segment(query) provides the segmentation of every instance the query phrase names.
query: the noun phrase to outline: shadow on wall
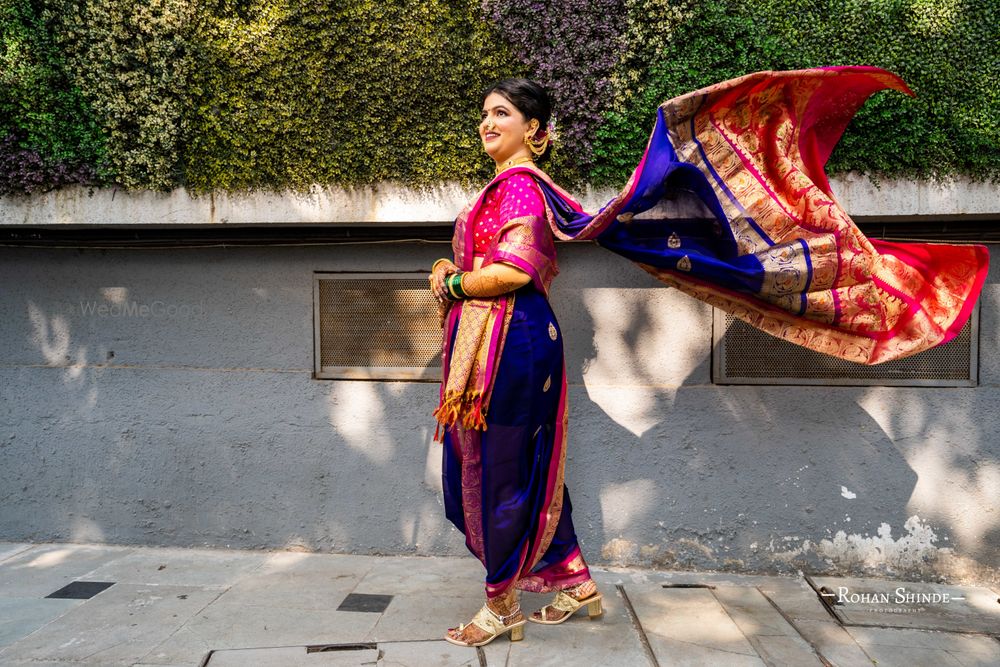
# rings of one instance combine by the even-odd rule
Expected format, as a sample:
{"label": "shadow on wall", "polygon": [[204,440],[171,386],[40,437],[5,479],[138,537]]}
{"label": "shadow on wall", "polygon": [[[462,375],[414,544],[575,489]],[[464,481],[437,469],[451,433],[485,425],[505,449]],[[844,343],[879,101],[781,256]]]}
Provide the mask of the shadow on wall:
{"label": "shadow on wall", "polygon": [[[437,384],[312,381],[312,270],[428,267],[441,249],[415,245],[399,248],[244,248],[162,251],[3,250],[4,310],[15,315],[0,322],[3,349],[0,460],[3,477],[0,539],[274,548],[367,553],[466,554],[461,537],[445,519],[440,497],[440,449],[432,440]],[[711,311],[707,306],[659,285],[636,267],[590,244],[563,244],[552,302],[564,331],[570,387],[568,482],[580,541],[591,561],[747,572],[804,571],[989,580],[1000,567],[1000,517],[991,501],[1000,495],[1000,445],[995,382],[972,389],[715,386],[710,379]],[[116,318],[78,312],[81,297],[101,303],[201,305],[183,316]],[[982,362],[997,349],[997,280],[992,276],[984,309]]]}
{"label": "shadow on wall", "polygon": [[[602,556],[610,562],[757,572],[794,571],[888,575],[900,577],[996,580],[1000,559],[1000,517],[992,500],[1000,495],[1000,427],[988,408],[997,402],[995,383],[972,389],[712,386],[708,351],[711,311],[691,313],[692,301],[675,293],[666,318],[651,286],[650,293],[619,309],[630,316],[626,327],[617,326],[607,312],[596,311],[591,319],[580,318],[579,333],[594,331],[594,348],[582,357],[581,374],[591,405],[577,403],[573,446],[581,462],[568,474],[571,486],[591,491],[583,500],[574,495],[577,512],[599,512],[604,523],[588,537],[600,539]],[[630,370],[633,377],[608,400],[606,386],[618,371],[594,373],[601,368]],[[685,375],[674,384],[670,370],[657,365],[665,358],[675,362]],[[995,336],[996,323],[984,322],[984,330]],[[652,346],[660,358],[650,358],[642,346]],[[655,342],[665,330],[672,343]],[[691,331],[703,331],[699,346]],[[620,419],[616,413],[634,413],[630,419]],[[984,345],[984,356],[998,348]],[[692,352],[704,363],[691,363]]]}

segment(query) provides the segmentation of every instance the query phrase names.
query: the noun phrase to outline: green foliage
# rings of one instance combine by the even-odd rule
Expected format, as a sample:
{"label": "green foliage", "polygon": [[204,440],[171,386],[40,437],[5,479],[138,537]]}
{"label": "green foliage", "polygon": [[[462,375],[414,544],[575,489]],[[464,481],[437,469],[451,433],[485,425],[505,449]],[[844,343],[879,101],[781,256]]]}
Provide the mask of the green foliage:
{"label": "green foliage", "polygon": [[189,123],[194,131],[186,159],[187,183],[196,190],[275,187],[307,188],[312,183],[370,183],[389,180],[425,185],[445,180],[467,181],[488,176],[491,163],[482,153],[477,133],[480,93],[493,79],[522,73],[522,69],[480,18],[477,2],[347,0],[339,3],[313,3],[216,0],[205,3],[197,26],[198,66],[194,75]]}
{"label": "green foliage", "polygon": [[[915,100],[896,93],[878,93],[865,105],[830,159],[831,172],[851,170],[886,176],[1000,178],[1000,57],[1000,3],[989,0],[606,0],[607,15],[589,22],[593,32],[625,48],[598,48],[596,57],[569,47],[588,33],[566,11],[544,24],[553,41],[535,50],[532,24],[508,24],[501,4],[492,3],[491,24],[480,0],[303,0],[148,0],[0,0],[0,192],[34,192],[72,182],[115,183],[131,189],[304,189],[314,183],[347,185],[395,181],[413,185],[488,179],[492,169],[476,135],[479,95],[488,83],[509,75],[550,76],[563,108],[554,109],[559,119],[586,119],[586,126],[560,128],[567,137],[575,131],[594,148],[575,163],[572,151],[556,155],[554,170],[600,184],[621,184],[642,153],[657,104],[670,97],[752,71],[846,64],[875,64],[900,74],[919,96]],[[589,82],[577,96],[577,79]]]}
{"label": "green foliage", "polygon": [[822,23],[811,23],[792,10],[802,5],[791,0],[771,0],[762,6],[768,11],[768,28],[797,46],[783,55],[781,64],[785,69],[812,66],[825,60],[828,65],[867,64],[883,67],[900,75],[916,94],[916,99],[889,93],[876,95],[863,107],[830,160],[830,171],[867,171],[904,177],[936,177],[962,173],[981,178],[1000,176],[1000,94],[996,85],[1000,78],[1000,4],[993,0],[867,0],[830,0],[814,3],[815,11],[832,18]]}
{"label": "green foliage", "polygon": [[655,49],[643,46],[624,59],[623,74],[615,79],[621,88],[616,92],[618,103],[598,132],[595,153],[601,162],[592,170],[591,181],[597,184],[621,185],[638,162],[649,136],[658,104],[675,96],[754,71],[773,68],[773,41],[753,15],[736,11],[733,3],[716,0],[679,6],[676,12],[661,0],[633,0],[627,7],[630,17],[628,24],[630,44],[657,45]]}
{"label": "green foliage", "polygon": [[[1000,96],[996,82],[1000,80],[1000,62],[996,50],[1000,40],[1000,5],[994,0],[760,0],[753,2],[726,0],[678,3],[674,12],[664,12],[664,0],[635,0],[628,4],[631,43],[657,43],[655,51],[639,49],[623,61],[623,72],[617,80],[620,105],[606,117],[596,151],[602,162],[591,174],[596,183],[621,183],[643,150],[656,104],[677,95],[751,71],[856,64],[877,65],[901,75],[918,96],[915,100],[896,93],[876,93],[861,110],[829,160],[830,173],[849,171],[905,178],[938,178],[962,174],[981,179],[1000,177]],[[664,44],[663,33],[671,34]]]}
{"label": "green foliage", "polygon": [[88,182],[92,176],[92,166],[103,162],[105,153],[103,137],[90,109],[68,75],[65,60],[51,37],[55,31],[31,0],[3,0],[0,4],[0,140],[6,140],[0,161],[13,163],[0,176],[0,192],[31,192],[70,182]]}
{"label": "green foliage", "polygon": [[64,53],[73,81],[89,104],[103,132],[107,145],[108,177],[128,188],[168,189],[183,181],[180,156],[187,138],[186,128],[182,122],[192,64],[188,32],[195,6],[190,0],[147,0],[141,3],[128,0],[41,0],[55,40]]}

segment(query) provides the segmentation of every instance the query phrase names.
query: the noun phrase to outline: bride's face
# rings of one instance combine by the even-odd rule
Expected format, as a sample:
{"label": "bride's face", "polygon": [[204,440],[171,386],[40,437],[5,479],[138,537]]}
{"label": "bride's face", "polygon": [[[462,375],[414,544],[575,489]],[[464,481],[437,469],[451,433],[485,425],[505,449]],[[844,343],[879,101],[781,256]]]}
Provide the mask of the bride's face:
{"label": "bride's face", "polygon": [[528,121],[523,114],[506,98],[498,93],[494,92],[488,95],[484,101],[479,132],[485,152],[491,156],[498,164],[521,154],[530,155],[530,151],[525,143],[525,137],[532,135],[539,125],[537,120]]}

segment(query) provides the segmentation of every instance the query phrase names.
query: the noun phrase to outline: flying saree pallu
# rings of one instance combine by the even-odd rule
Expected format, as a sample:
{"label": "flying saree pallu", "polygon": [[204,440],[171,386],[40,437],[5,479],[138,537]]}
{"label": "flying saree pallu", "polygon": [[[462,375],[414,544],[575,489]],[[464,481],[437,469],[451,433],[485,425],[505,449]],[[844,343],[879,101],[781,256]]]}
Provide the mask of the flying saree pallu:
{"label": "flying saree pallu", "polygon": [[[634,261],[658,279],[778,337],[813,350],[863,364],[874,364],[911,355],[953,339],[967,322],[986,276],[989,256],[985,246],[881,242],[866,238],[836,201],[823,167],[851,118],[870,95],[885,88],[913,94],[898,76],[875,67],[835,67],[783,72],[761,72],[724,82],[663,102],[645,152],[623,191],[596,214],[588,214],[561,189],[535,174],[546,196],[550,228],[559,240],[590,239]],[[679,191],[693,192],[713,212],[715,221],[670,220],[656,213],[661,200],[673,198]]]}

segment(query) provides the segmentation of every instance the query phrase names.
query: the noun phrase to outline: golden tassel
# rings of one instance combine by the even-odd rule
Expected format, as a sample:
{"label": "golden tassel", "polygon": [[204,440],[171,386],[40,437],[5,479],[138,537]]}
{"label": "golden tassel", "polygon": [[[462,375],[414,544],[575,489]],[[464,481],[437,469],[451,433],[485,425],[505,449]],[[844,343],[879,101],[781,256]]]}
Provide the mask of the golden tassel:
{"label": "golden tassel", "polygon": [[462,399],[462,395],[456,391],[448,393],[443,401],[433,413],[438,422],[443,425],[451,425],[455,423],[459,416]]}

